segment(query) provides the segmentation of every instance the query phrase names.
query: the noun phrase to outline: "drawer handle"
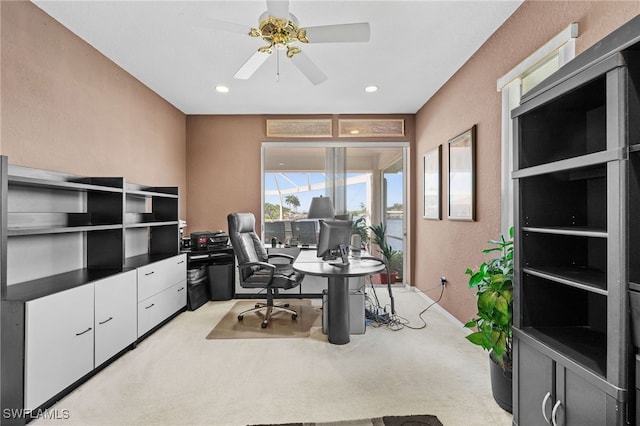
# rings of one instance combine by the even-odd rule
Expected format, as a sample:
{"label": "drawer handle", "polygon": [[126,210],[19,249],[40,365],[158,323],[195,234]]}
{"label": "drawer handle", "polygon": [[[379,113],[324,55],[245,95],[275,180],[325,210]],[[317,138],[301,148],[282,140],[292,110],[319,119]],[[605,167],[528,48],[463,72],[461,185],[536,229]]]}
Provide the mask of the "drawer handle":
{"label": "drawer handle", "polygon": [[145,309],[149,309],[155,305],[153,302],[152,304],[146,307],[145,308]]}
{"label": "drawer handle", "polygon": [[183,259],[182,261],[180,261],[176,264],[181,264],[185,262]]}
{"label": "drawer handle", "polygon": [[554,406],[552,412],[552,425],[554,426],[558,426],[557,419],[557,412],[558,410],[561,406],[562,405],[560,400],[558,400]]}
{"label": "drawer handle", "polygon": [[546,414],[546,409],[547,403],[549,400],[551,396],[551,392],[547,392],[542,402],[542,413],[545,420],[547,424],[551,424],[549,419]]}
{"label": "drawer handle", "polygon": [[112,320],[113,318],[114,317],[109,317],[109,318],[101,322],[99,322],[100,325],[104,324]]}
{"label": "drawer handle", "polygon": [[145,273],[145,276],[148,276],[154,273],[154,271],[152,271],[148,273]]}
{"label": "drawer handle", "polygon": [[179,292],[184,290],[184,287],[181,288],[177,290]]}
{"label": "drawer handle", "polygon": [[92,329],[90,326],[88,329],[82,332],[78,333],[76,333],[76,336],[79,336],[84,334],[92,330]]}

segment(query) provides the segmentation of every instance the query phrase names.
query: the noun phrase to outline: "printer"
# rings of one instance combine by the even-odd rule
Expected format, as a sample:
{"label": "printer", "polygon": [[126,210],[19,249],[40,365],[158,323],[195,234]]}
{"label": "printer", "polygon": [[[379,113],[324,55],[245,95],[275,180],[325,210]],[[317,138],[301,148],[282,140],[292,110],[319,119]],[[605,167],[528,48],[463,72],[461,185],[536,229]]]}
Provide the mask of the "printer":
{"label": "printer", "polygon": [[203,251],[210,250],[228,245],[228,235],[222,230],[217,231],[206,231],[194,232],[190,234],[191,240],[191,251]]}

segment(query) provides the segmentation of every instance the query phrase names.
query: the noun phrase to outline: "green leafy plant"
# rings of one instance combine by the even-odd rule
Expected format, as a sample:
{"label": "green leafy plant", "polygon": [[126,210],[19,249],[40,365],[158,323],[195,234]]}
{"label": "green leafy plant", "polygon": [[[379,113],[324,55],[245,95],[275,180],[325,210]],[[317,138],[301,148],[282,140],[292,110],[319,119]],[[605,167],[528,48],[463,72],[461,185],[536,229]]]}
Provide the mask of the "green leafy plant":
{"label": "green leafy plant", "polygon": [[471,343],[478,345],[491,352],[492,358],[506,370],[511,370],[512,352],[512,322],[513,300],[513,228],[510,228],[508,241],[502,235],[499,241],[488,240],[493,247],[485,249],[482,253],[499,253],[495,258],[485,262],[475,271],[467,267],[466,274],[470,275],[469,287],[476,289],[478,311],[475,317],[463,326],[477,330],[466,337]]}
{"label": "green leafy plant", "polygon": [[399,279],[402,279],[401,274],[403,267],[403,253],[400,251],[395,251],[395,252],[389,262],[389,266],[390,272],[397,272],[398,274]]}
{"label": "green leafy plant", "polygon": [[386,225],[382,223],[377,225],[372,225],[369,227],[373,233],[373,241],[378,247],[379,251],[388,265],[390,264],[393,258],[398,252],[391,247],[386,240]]}
{"label": "green leafy plant", "polygon": [[366,222],[366,218],[363,216],[354,221],[352,227],[352,234],[356,234],[360,235],[361,240],[362,244],[366,247],[370,240],[369,231],[368,233],[369,228]]}

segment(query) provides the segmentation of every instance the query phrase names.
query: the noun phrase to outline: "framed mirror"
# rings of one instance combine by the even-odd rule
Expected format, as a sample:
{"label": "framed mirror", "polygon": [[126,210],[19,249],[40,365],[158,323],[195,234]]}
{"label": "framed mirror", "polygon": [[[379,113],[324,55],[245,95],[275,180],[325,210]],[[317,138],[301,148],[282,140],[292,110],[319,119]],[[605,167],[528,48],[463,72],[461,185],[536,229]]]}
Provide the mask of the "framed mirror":
{"label": "framed mirror", "polygon": [[461,220],[472,221],[476,220],[475,191],[475,145],[476,125],[448,141],[448,158],[449,168],[448,191],[448,218],[451,220]]}
{"label": "framed mirror", "polygon": [[423,189],[424,193],[423,204],[423,217],[426,219],[432,219],[439,220],[442,218],[441,211],[441,189],[442,179],[441,170],[442,144],[424,155],[423,166]]}

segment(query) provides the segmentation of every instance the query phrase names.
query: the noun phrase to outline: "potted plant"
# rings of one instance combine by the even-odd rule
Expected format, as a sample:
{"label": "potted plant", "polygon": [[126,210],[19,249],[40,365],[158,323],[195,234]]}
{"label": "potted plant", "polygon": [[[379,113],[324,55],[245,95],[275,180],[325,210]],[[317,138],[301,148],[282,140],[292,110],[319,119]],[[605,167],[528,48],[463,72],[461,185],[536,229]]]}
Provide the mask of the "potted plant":
{"label": "potted plant", "polygon": [[381,253],[389,271],[389,276],[387,279],[386,273],[381,273],[381,283],[393,282],[397,281],[398,271],[391,269],[391,265],[400,253],[391,247],[386,240],[386,225],[382,223],[377,225],[372,225],[369,227],[373,233],[373,243],[378,246],[378,251]]}
{"label": "potted plant", "polygon": [[363,216],[354,221],[352,227],[352,234],[356,234],[360,236],[362,247],[365,248],[367,247],[370,239],[369,232],[369,228],[366,222],[366,218]]}
{"label": "potted plant", "polygon": [[497,256],[486,262],[482,263],[476,271],[468,268],[465,273],[470,275],[469,286],[476,289],[477,303],[478,312],[473,319],[464,325],[464,327],[477,330],[466,337],[471,343],[478,345],[490,353],[491,380],[493,396],[499,406],[508,411],[512,412],[512,323],[513,301],[513,228],[510,228],[508,241],[502,235],[499,240],[488,240],[492,247],[485,249],[482,253],[497,253]]}

